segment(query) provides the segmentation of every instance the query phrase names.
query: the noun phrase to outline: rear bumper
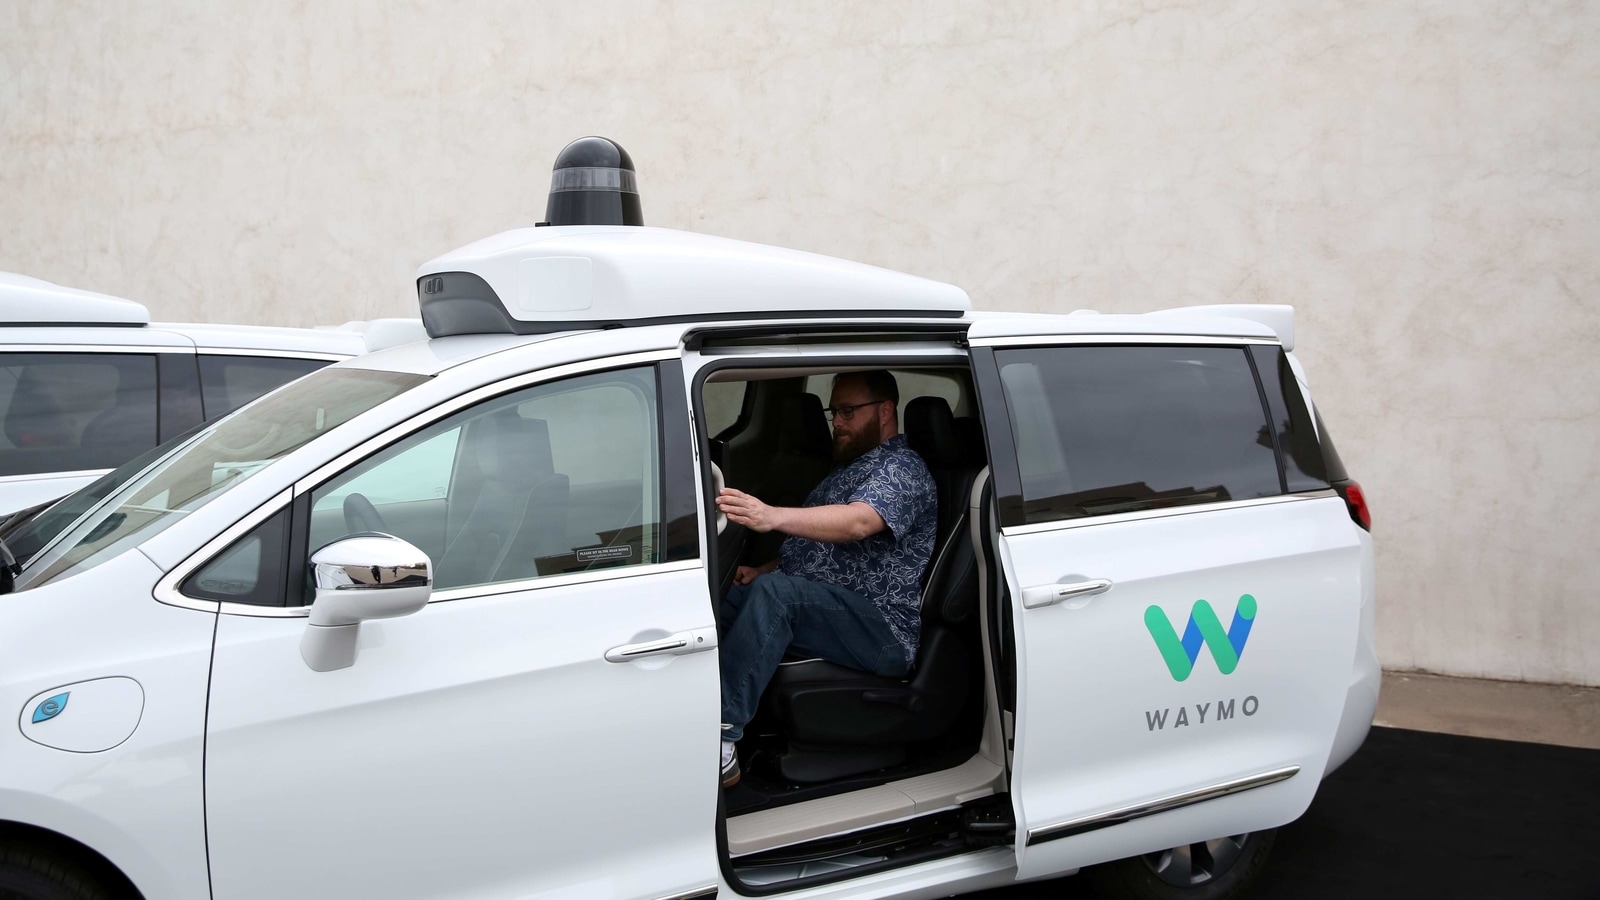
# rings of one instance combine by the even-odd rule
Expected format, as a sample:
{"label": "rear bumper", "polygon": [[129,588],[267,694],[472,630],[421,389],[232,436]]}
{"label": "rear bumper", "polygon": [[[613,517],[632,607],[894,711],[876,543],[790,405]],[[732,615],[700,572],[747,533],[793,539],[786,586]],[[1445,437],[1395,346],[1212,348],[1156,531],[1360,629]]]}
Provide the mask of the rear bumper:
{"label": "rear bumper", "polygon": [[1361,539],[1363,545],[1361,570],[1362,596],[1359,631],[1353,668],[1341,717],[1323,776],[1329,775],[1353,755],[1363,742],[1375,717],[1381,685],[1381,668],[1376,651],[1375,628],[1374,552],[1370,534],[1362,532]]}

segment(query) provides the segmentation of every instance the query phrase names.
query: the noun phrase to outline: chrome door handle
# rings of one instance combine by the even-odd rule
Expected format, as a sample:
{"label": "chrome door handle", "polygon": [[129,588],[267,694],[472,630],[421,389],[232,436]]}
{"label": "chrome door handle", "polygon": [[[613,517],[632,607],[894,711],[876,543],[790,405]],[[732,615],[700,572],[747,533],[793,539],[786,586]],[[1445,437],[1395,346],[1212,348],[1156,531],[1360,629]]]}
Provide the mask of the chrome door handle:
{"label": "chrome door handle", "polygon": [[1114,584],[1108,579],[1095,579],[1081,582],[1051,584],[1025,588],[1023,592],[1023,606],[1028,609],[1045,607],[1073,598],[1084,598],[1107,592]]}
{"label": "chrome door handle", "polygon": [[681,632],[657,640],[621,645],[607,651],[604,658],[609,662],[622,663],[655,656],[692,654],[712,649],[718,645],[715,627]]}

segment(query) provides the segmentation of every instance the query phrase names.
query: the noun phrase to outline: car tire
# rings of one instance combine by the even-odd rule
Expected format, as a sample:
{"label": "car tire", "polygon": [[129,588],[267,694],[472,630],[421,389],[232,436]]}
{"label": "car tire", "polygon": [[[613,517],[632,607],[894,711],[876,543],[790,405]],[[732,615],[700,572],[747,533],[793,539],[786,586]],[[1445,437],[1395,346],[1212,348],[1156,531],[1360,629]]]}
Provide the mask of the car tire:
{"label": "car tire", "polygon": [[1090,869],[1086,873],[1103,895],[1131,900],[1229,900],[1243,896],[1264,866],[1275,838],[1275,829],[1200,842],[1146,855],[1120,860]]}
{"label": "car tire", "polygon": [[0,897],[4,900],[116,900],[120,895],[109,887],[97,874],[76,862],[53,853],[47,849],[31,844],[0,845]]}

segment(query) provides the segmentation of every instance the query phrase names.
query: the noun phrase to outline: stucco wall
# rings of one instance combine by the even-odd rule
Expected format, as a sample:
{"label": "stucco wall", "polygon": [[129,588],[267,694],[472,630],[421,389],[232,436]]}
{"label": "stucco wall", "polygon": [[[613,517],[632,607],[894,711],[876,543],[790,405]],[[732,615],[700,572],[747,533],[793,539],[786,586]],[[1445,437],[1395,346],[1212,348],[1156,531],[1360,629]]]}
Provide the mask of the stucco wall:
{"label": "stucco wall", "polygon": [[1381,652],[1386,665],[1494,677],[1600,684],[1596,469],[1600,268],[1600,4],[1449,3],[975,4],[648,4],[187,3],[101,4],[5,0],[0,18],[0,268],[141,299],[161,318],[304,324],[410,312],[416,264],[468,240],[542,218],[550,160],[567,139],[593,132],[617,138],[637,160],[648,222],[786,245],[898,268],[965,286],[981,308],[1130,311],[1217,300],[1293,302],[1300,311],[1302,358],[1348,465],[1370,492],[1379,544]]}

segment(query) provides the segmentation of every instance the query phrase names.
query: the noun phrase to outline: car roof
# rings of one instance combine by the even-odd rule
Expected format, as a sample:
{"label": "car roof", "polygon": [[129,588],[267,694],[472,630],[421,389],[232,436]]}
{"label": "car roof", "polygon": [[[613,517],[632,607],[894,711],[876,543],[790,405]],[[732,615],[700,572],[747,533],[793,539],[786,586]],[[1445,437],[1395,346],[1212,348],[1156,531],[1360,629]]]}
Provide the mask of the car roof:
{"label": "car roof", "polygon": [[192,346],[200,350],[272,352],[340,359],[427,338],[419,319],[388,318],[329,327],[303,328],[199,323],[151,323],[148,310],[138,302],[59,285],[27,276],[0,272],[0,342],[11,344],[102,344],[155,346]]}
{"label": "car roof", "polygon": [[933,316],[957,318],[972,307],[966,292],[959,287],[899,272],[827,256],[691,232],[640,226],[560,226],[516,229],[473,243],[425,263],[418,271],[419,306],[429,334],[434,337],[470,333],[533,333],[616,326],[727,319],[857,316]]}
{"label": "car roof", "polygon": [[967,294],[960,287],[840,259],[690,232],[640,226],[560,226],[516,229],[481,240],[425,263],[418,271],[418,305],[428,332],[434,338],[472,334],[531,334],[683,323],[705,329],[757,320],[807,319],[815,330],[846,320],[942,320],[935,323],[971,330],[971,337],[1024,337],[1048,334],[1204,335],[1278,340],[1289,350],[1293,345],[1293,308],[1286,306],[1238,304],[1198,306],[1136,315],[1104,316],[1089,310],[1066,315],[975,313]]}
{"label": "car roof", "polygon": [[419,320],[392,320],[411,324],[409,330],[401,329],[391,333],[374,329],[369,332],[355,329],[329,328],[304,328],[215,324],[207,323],[152,323],[151,328],[169,331],[191,338],[198,350],[222,349],[295,352],[347,356],[358,355],[397,344],[426,339]]}
{"label": "car roof", "polygon": [[1288,351],[1293,349],[1294,315],[1291,305],[1208,305],[1167,309],[1140,314],[1103,314],[1090,310],[1081,310],[1068,314],[1015,313],[988,311],[973,313],[967,317],[971,324],[968,335],[971,340],[1023,338],[1054,334],[1090,336],[1219,337],[1279,341]]}
{"label": "car roof", "polygon": [[148,309],[133,301],[59,285],[22,275],[0,272],[0,325],[44,326],[49,325],[94,325],[136,327],[147,325],[150,320]]}
{"label": "car roof", "polygon": [[[721,318],[607,329],[589,329],[533,334],[468,334],[440,337],[355,358],[341,365],[430,376],[469,365],[478,370],[526,371],[528,366],[556,365],[579,358],[596,358],[683,347],[695,350],[697,340],[722,336],[745,340],[745,346],[784,347],[802,355],[804,346],[828,346],[832,337],[873,333],[889,341],[937,340],[961,333],[971,340],[1016,338],[1025,343],[1038,336],[1224,337],[1292,344],[1293,310],[1289,306],[1233,305],[1180,308],[1133,315],[1104,315],[1090,311],[1056,314],[968,311],[959,318],[837,315],[787,319]],[[489,358],[539,345],[537,360],[522,355],[495,363]],[[1286,330],[1282,335],[1261,320],[1270,320]]]}

